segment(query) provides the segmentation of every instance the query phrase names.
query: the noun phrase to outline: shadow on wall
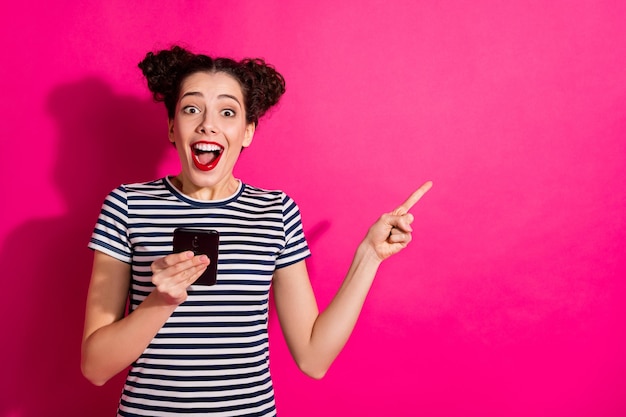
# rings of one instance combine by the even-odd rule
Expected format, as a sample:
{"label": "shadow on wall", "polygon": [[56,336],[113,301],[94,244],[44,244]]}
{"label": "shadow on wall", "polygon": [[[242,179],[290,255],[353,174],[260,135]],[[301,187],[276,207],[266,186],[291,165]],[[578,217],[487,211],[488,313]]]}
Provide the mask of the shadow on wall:
{"label": "shadow on wall", "polygon": [[96,221],[102,201],[109,191],[122,183],[156,179],[158,165],[171,147],[167,137],[166,115],[163,106],[150,101],[115,94],[109,85],[99,79],[86,79],[56,88],[49,97],[48,110],[58,122],[58,153],[53,178],[66,204],[67,210],[64,216],[37,220],[22,225],[11,233],[2,249],[1,264],[6,265],[3,280],[12,291],[6,293],[0,308],[8,330],[2,338],[15,343],[1,343],[0,352],[3,362],[0,410],[2,416],[29,417],[78,416],[103,417],[115,414],[124,375],[120,375],[102,387],[93,387],[80,373],[80,351],[85,301],[91,270],[92,254],[86,246]]}

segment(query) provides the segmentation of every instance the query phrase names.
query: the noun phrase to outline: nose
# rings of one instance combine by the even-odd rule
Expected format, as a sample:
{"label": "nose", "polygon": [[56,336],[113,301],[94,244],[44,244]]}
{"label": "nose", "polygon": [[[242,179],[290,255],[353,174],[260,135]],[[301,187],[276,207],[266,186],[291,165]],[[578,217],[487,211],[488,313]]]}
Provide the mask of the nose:
{"label": "nose", "polygon": [[197,128],[198,132],[205,134],[214,134],[219,131],[217,127],[214,119],[209,112],[205,112],[203,117],[200,123]]}

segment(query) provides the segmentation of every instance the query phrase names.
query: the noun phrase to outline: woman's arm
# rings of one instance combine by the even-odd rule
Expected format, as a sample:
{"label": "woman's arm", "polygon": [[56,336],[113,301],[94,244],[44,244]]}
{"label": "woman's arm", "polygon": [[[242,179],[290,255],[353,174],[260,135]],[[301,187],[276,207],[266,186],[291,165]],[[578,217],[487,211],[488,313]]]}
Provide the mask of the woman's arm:
{"label": "woman's arm", "polygon": [[366,236],[357,249],[350,268],[340,288],[327,308],[320,314],[313,293],[304,261],[275,271],[273,287],[275,302],[278,315],[285,338],[293,357],[301,370],[312,378],[322,378],[347,341],[355,325],[378,268],[381,262],[404,248],[411,240],[411,225],[414,217],[407,212],[431,187],[432,183],[428,182],[421,187],[404,203],[391,213],[383,215],[369,230]]}
{"label": "woman's arm", "polygon": [[94,254],[93,270],[87,298],[81,362],[81,366],[84,376],[96,385],[101,385],[128,366],[139,357],[178,305],[187,298],[186,290],[203,272],[208,264],[206,256],[193,256],[192,251],[169,255],[152,263],[153,281],[156,288],[132,313],[124,317],[130,282],[131,266],[97,250]]}

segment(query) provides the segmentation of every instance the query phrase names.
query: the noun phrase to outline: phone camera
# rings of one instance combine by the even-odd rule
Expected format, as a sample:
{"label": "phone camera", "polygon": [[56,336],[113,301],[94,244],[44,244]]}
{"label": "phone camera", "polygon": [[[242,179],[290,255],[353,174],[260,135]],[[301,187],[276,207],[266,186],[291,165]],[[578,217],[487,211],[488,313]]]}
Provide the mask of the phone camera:
{"label": "phone camera", "polygon": [[199,241],[199,240],[198,236],[194,236],[192,240],[192,248],[195,250],[200,246]]}

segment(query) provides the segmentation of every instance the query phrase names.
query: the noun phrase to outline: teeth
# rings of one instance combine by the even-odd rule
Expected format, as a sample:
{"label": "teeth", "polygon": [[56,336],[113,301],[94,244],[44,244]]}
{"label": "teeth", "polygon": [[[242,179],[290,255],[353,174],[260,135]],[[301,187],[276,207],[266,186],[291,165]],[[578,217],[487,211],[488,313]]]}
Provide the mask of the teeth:
{"label": "teeth", "polygon": [[194,145],[194,149],[200,151],[207,152],[211,152],[220,151],[223,149],[219,146],[214,144],[201,143],[199,143]]}

